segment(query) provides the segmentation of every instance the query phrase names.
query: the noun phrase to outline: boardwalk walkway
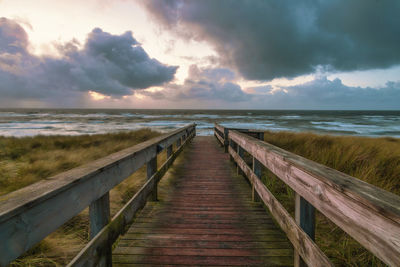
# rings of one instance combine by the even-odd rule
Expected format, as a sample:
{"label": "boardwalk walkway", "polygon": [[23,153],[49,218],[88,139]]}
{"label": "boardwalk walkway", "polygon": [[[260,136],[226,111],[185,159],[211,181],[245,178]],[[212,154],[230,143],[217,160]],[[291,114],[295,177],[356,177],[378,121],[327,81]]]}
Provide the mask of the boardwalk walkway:
{"label": "boardwalk walkway", "polygon": [[251,190],[243,177],[235,175],[229,160],[229,156],[223,152],[213,137],[196,137],[188,147],[178,174],[174,179],[171,192],[165,196],[161,195],[161,201],[148,203],[138,216],[129,230],[120,240],[113,252],[113,266],[180,265],[201,265],[214,266],[218,265],[233,266],[239,265],[246,266],[291,266],[293,262],[293,251],[285,235],[274,223],[271,217],[260,204],[251,202]]}

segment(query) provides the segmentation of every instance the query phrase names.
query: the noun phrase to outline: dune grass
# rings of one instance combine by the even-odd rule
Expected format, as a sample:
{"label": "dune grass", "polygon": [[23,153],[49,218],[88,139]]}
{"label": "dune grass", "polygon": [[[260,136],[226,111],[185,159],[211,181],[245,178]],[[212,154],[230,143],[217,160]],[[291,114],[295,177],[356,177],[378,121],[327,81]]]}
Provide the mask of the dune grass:
{"label": "dune grass", "polygon": [[[0,196],[29,185],[46,178],[81,165],[160,135],[160,133],[146,129],[136,131],[107,134],[76,136],[41,136],[21,138],[0,137]],[[87,242],[89,229],[88,208],[74,217],[18,259],[11,264],[11,266],[64,266],[80,251]],[[110,201],[111,215],[115,214],[135,193],[144,184],[146,177],[145,168],[143,167],[110,191]],[[161,152],[159,163],[163,162],[166,154]]]}
{"label": "dune grass", "polygon": [[[272,144],[317,162],[338,170],[400,196],[400,139],[388,137],[380,138],[355,137],[351,136],[339,136],[319,135],[311,133],[265,132],[265,141]],[[316,242],[332,261],[338,266],[387,266],[320,213],[317,213],[316,230]],[[294,192],[268,170],[263,176],[263,181],[290,213],[294,216]]]}
{"label": "dune grass", "polygon": [[[157,136],[159,133],[146,129],[137,131],[109,134],[71,137],[65,136],[40,136],[29,138],[12,138],[0,137],[0,196],[31,184],[45,178],[78,166]],[[391,192],[400,195],[400,139],[390,138],[369,138],[359,137],[325,136],[308,133],[265,132],[265,141],[320,163],[331,167]],[[71,260],[88,241],[88,208],[73,218],[13,263],[12,266],[63,266]],[[386,266],[322,215],[317,213],[316,242],[334,263],[339,266]],[[115,188],[110,192],[111,204],[111,214],[115,214],[134,194],[145,181],[145,169],[142,168]],[[268,187],[290,212],[294,215],[294,192],[270,173],[265,173],[263,179]],[[165,155],[161,153],[159,163],[164,161]]]}

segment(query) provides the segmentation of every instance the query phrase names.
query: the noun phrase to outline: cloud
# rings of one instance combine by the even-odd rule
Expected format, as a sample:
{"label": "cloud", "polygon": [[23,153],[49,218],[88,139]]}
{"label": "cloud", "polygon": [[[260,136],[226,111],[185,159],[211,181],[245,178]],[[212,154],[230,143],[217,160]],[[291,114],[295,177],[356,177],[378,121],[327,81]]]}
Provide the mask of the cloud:
{"label": "cloud", "polygon": [[347,71],[386,68],[400,63],[400,1],[382,0],[335,0],[331,1],[311,0],[289,0],[285,1],[259,0],[248,1],[210,0],[197,1],[193,0],[149,0],[143,2],[146,7],[162,25],[189,39],[204,40],[213,44],[220,57],[221,64],[237,69],[245,78],[255,80],[269,80],[280,77],[293,77],[314,72],[315,68],[322,66],[326,69],[341,71]]}
{"label": "cloud", "polygon": [[70,98],[73,106],[73,100],[90,91],[96,92],[116,98],[133,94],[133,90],[146,88],[161,85],[172,80],[177,69],[177,66],[167,66],[154,59],[150,58],[141,46],[133,37],[130,31],[120,35],[113,35],[96,28],[89,34],[83,46],[74,40],[65,44],[58,44],[57,48],[61,57],[39,56],[34,55],[28,51],[29,41],[26,33],[20,25],[12,20],[5,18],[0,18],[0,92],[2,100],[25,98],[37,99],[47,101],[63,101]]}
{"label": "cloud", "polygon": [[339,78],[332,81],[323,76],[318,77],[311,81],[298,85],[278,88],[265,93],[265,87],[255,88],[254,92],[259,92],[258,97],[254,97],[255,101],[254,104],[257,108],[270,109],[385,109],[400,110],[400,81],[396,82],[387,82],[383,88],[359,87],[345,86]]}
{"label": "cloud", "polygon": [[239,85],[235,83],[236,75],[231,70],[222,68],[200,68],[195,65],[191,65],[189,69],[189,74],[182,85],[174,84],[169,84],[165,86],[164,90],[155,92],[147,91],[140,92],[155,99],[168,99],[173,101],[190,99],[208,102],[207,101],[240,102],[251,100],[251,95],[244,92]]}

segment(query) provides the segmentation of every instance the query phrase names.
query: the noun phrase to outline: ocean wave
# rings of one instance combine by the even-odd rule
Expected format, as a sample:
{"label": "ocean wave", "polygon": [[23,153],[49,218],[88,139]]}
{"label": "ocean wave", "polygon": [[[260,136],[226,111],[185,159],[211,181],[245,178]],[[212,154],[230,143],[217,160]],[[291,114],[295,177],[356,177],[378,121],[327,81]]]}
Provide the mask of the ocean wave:
{"label": "ocean wave", "polygon": [[7,136],[59,135],[72,135],[105,133],[135,130],[145,128],[150,128],[162,132],[168,132],[174,129],[182,127],[190,123],[197,123],[197,135],[212,135],[215,121],[227,127],[276,131],[310,131],[327,134],[340,134],[374,136],[398,136],[400,131],[400,112],[381,112],[377,113],[353,112],[301,112],[297,113],[282,111],[251,111],[188,111],[166,110],[158,112],[154,110],[147,112],[143,110],[112,110],[108,111],[100,110],[79,110],[75,111],[71,110],[51,110],[47,111],[37,110],[18,111],[12,110],[1,110],[0,115],[0,135]]}

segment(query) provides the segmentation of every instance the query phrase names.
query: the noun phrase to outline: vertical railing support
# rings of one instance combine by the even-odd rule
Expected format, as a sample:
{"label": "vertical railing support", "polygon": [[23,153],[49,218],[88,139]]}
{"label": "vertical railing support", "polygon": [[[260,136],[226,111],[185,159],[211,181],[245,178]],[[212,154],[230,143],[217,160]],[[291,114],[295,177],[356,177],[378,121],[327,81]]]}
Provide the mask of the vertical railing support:
{"label": "vertical railing support", "polygon": [[[90,229],[89,233],[90,239],[94,238],[101,230],[104,227],[109,223],[110,219],[110,210],[109,191],[101,197],[90,204],[89,209]],[[102,248],[101,254],[101,258],[99,262],[99,266],[112,266],[112,244],[106,244],[106,246]]]}
{"label": "vertical railing support", "polygon": [[[262,165],[254,156],[253,159],[253,164],[252,162],[253,171],[258,178],[261,179],[262,173]],[[257,202],[261,200],[260,199],[255,189],[254,182],[253,180],[252,183],[252,200],[253,202]]]}
{"label": "vertical railing support", "polygon": [[[147,168],[147,179],[150,179],[157,171],[157,156],[155,156],[148,162],[147,163],[146,170]],[[158,184],[157,181],[155,181],[151,196],[151,198],[153,201],[157,201],[157,188]]]}
{"label": "vertical railing support", "polygon": [[[304,231],[304,232],[308,234],[313,241],[315,240],[315,208],[308,202],[302,197],[299,194],[295,193],[295,218],[297,223]],[[296,250],[294,256],[294,267],[300,267],[307,266]]]}
{"label": "vertical railing support", "polygon": [[229,142],[229,130],[226,128],[224,128],[224,150],[226,154],[228,152]]}
{"label": "vertical railing support", "polygon": [[177,142],[176,143],[178,149],[181,145],[181,138],[178,138]]}
{"label": "vertical railing support", "polygon": [[[241,149],[241,146],[237,144],[237,152],[239,156],[243,159],[244,155],[244,151],[242,147]],[[243,175],[243,173],[238,164],[237,165],[237,174]]]}
{"label": "vertical railing support", "polygon": [[258,135],[258,139],[262,141],[264,141],[264,132],[259,132]]}
{"label": "vertical railing support", "polygon": [[167,160],[173,153],[173,146],[171,143],[171,145],[167,147]]}
{"label": "vertical railing support", "polygon": [[[262,165],[257,159],[253,157],[252,168],[253,166],[253,171],[258,178],[261,179],[262,175]],[[252,187],[252,200],[255,202],[259,202],[260,200],[260,198],[257,193],[254,186],[254,182],[253,180]],[[264,132],[259,132],[257,136],[258,139],[262,141],[264,141]]]}

